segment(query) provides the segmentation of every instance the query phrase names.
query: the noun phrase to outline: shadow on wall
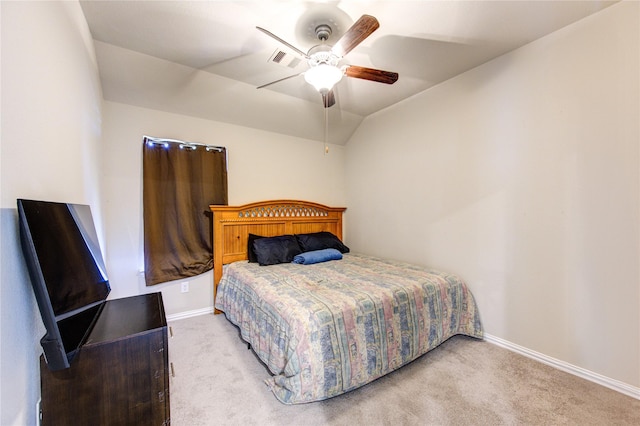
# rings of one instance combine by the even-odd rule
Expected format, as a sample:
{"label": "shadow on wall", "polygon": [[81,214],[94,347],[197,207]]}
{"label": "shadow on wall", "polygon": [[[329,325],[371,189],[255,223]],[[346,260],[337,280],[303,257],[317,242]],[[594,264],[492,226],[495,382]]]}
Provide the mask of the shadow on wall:
{"label": "shadow on wall", "polygon": [[[0,272],[0,357],[2,361],[0,367],[0,375],[2,386],[0,424],[36,424],[35,407],[40,394],[39,383],[39,356],[42,352],[39,341],[45,332],[38,310],[20,243],[17,209],[0,209],[0,257],[1,261]],[[24,412],[24,407],[34,407],[31,411]],[[9,382],[12,386],[8,389]]]}

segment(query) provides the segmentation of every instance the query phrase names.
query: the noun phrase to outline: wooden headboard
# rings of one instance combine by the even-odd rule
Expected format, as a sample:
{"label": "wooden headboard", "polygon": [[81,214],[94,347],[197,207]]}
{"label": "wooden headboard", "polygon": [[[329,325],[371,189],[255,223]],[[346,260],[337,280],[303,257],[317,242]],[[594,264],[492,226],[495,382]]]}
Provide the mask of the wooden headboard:
{"label": "wooden headboard", "polygon": [[342,239],[342,215],[346,208],[340,207],[330,207],[320,204],[311,202],[294,200],[272,200],[237,206],[210,205],[213,216],[213,233],[214,285],[213,292],[215,301],[217,286],[222,276],[223,269],[222,265],[247,259],[247,243],[249,233],[267,237],[288,234],[297,234],[328,231]]}

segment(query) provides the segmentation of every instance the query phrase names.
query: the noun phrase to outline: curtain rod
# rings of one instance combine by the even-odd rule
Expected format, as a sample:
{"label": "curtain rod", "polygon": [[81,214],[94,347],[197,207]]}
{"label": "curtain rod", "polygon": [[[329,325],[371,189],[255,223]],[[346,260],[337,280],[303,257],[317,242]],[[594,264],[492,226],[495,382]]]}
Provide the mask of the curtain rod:
{"label": "curtain rod", "polygon": [[212,151],[223,152],[227,151],[225,147],[215,146],[201,143],[191,142],[182,141],[173,139],[159,138],[147,136],[146,135],[142,137],[144,143],[148,143],[152,145],[158,144],[167,147],[167,143],[175,143],[179,144],[180,148],[186,148],[191,150],[195,150],[199,146],[205,147],[207,151]]}

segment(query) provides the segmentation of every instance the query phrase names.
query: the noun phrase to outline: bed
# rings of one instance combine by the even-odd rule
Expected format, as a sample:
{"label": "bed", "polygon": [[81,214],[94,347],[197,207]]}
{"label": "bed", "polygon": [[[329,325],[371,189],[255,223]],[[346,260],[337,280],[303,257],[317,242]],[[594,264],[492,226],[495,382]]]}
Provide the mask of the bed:
{"label": "bed", "polygon": [[[458,333],[482,339],[483,331],[476,303],[465,283],[455,275],[400,262],[350,252],[346,246],[309,251],[314,245],[304,246],[302,238],[309,237],[313,243],[317,235],[329,235],[339,242],[342,238],[342,215],[345,209],[298,200],[276,200],[237,206],[212,206],[214,241],[214,300],[216,313],[224,312],[227,319],[239,328],[241,335],[272,373],[265,381],[278,400],[289,405],[327,399],[360,387],[412,361]],[[294,238],[307,250],[303,255],[329,251],[338,252],[340,259],[308,264],[278,263],[265,266],[248,260],[251,247],[260,248],[249,240],[256,236],[264,237],[261,243]]]}

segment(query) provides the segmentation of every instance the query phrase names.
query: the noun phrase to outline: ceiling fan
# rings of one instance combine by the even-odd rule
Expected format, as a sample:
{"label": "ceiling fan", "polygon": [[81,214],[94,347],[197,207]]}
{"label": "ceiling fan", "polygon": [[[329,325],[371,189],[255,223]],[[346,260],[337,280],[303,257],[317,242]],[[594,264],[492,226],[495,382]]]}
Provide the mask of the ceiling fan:
{"label": "ceiling fan", "polygon": [[267,30],[260,27],[256,28],[289,48],[307,60],[309,68],[307,71],[293,75],[259,86],[258,89],[295,77],[302,74],[307,82],[313,85],[322,96],[324,108],[328,108],[335,104],[335,96],[333,92],[333,86],[340,81],[343,75],[354,78],[389,84],[395,83],[398,78],[398,73],[352,65],[339,66],[340,60],[370,35],[379,27],[379,23],[375,17],[368,15],[363,15],[347,30],[333,46],[326,44],[332,32],[330,24],[319,24],[315,29],[315,34],[321,43],[311,48],[306,53]]}

